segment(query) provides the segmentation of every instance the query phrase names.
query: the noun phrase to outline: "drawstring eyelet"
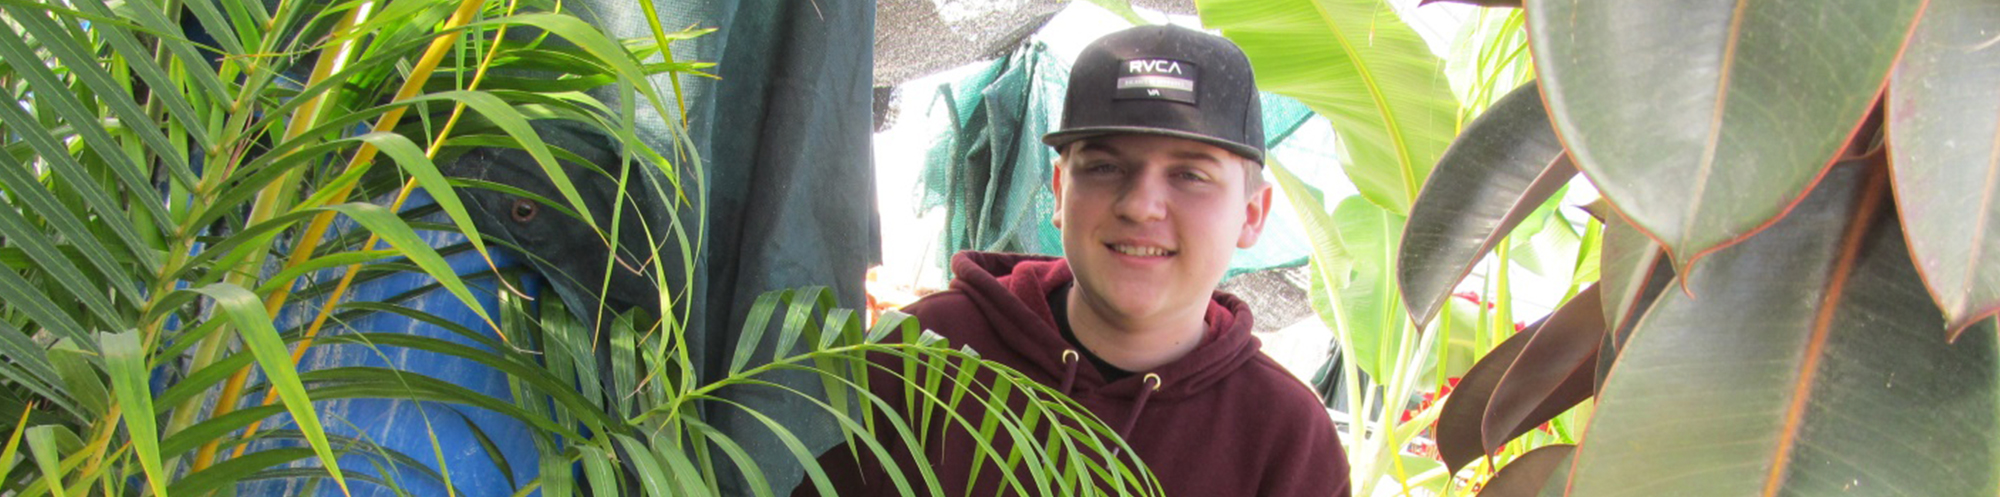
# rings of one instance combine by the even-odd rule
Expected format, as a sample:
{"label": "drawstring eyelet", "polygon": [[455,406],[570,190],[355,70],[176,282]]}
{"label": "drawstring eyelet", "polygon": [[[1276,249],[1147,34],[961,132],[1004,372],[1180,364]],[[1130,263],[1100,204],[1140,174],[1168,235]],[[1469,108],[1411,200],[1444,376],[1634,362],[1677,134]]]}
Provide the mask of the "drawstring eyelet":
{"label": "drawstring eyelet", "polygon": [[1065,349],[1061,355],[1061,359],[1064,364],[1065,368],[1064,376],[1059,390],[1065,395],[1073,395],[1072,389],[1080,360],[1080,355],[1075,349]]}
{"label": "drawstring eyelet", "polygon": [[1122,437],[1129,436],[1142,412],[1144,411],[1151,396],[1163,386],[1163,378],[1156,373],[1148,373],[1142,379],[1148,388],[1140,390],[1133,404],[1132,409],[1125,420],[1116,432]]}

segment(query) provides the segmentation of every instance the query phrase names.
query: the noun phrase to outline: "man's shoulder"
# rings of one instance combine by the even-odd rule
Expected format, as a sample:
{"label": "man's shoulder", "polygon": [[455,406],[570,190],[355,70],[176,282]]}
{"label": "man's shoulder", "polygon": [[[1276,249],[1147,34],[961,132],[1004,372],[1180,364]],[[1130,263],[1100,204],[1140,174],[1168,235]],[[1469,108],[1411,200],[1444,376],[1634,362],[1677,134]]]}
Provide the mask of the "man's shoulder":
{"label": "man's shoulder", "polygon": [[1260,401],[1253,406],[1245,406],[1259,410],[1266,419],[1315,424],[1323,424],[1331,429],[1332,421],[1319,395],[1301,379],[1267,356],[1260,353],[1239,369],[1231,387]]}
{"label": "man's shoulder", "polygon": [[920,319],[952,317],[968,314],[977,314],[977,309],[971,298],[961,290],[949,289],[924,296],[897,310]]}
{"label": "man's shoulder", "polygon": [[992,326],[970,296],[960,290],[952,289],[928,295],[898,310],[916,318],[920,326],[957,341],[962,341],[970,335],[983,335],[989,333]]}

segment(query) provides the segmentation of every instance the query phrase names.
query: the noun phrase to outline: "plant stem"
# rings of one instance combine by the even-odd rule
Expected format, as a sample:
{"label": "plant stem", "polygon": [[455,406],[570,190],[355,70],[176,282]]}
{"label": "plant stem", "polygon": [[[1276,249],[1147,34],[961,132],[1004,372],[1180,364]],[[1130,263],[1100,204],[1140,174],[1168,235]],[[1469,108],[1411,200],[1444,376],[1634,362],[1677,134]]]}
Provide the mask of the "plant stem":
{"label": "plant stem", "polygon": [[[280,203],[287,204],[295,197],[294,189],[302,172],[295,168],[257,194],[246,226],[253,226],[269,220],[290,206],[279,207]],[[285,140],[300,139],[304,132],[317,124],[329,97],[323,93],[314,97],[295,109],[286,131]],[[359,42],[357,38],[351,38],[326,49],[314,66],[311,82],[323,81],[340,70]],[[249,370],[247,365],[235,373],[225,384],[209,417],[214,418],[234,411]],[[213,360],[231,335],[226,328],[205,339],[196,357]],[[361,22],[373,11],[371,3],[363,3],[348,11],[347,15],[332,29],[334,33],[342,32]],[[202,445],[192,463],[192,471],[199,471],[211,465],[222,438],[216,438]],[[275,314],[283,305],[288,289],[281,289],[267,302],[266,311]],[[265,257],[263,250],[247,258],[244,267],[261,268]],[[226,279],[239,284],[250,276],[232,272]],[[312,242],[312,237],[303,237],[298,240],[300,247]]]}
{"label": "plant stem", "polygon": [[1494,270],[1495,294],[1493,300],[1493,326],[1490,344],[1496,346],[1514,333],[1515,328],[1511,316],[1512,307],[1510,277],[1512,235],[1501,240],[1496,251],[1496,265]]}
{"label": "plant stem", "polygon": [[[291,361],[295,366],[313,344],[316,337],[336,308],[333,304],[341,301],[359,272],[360,264],[352,264],[344,267],[340,280],[326,298],[329,305],[323,305],[292,351]],[[465,108],[464,103],[458,103],[426,153],[426,158],[434,158],[459,120]],[[422,60],[433,62],[427,66],[420,64],[419,69],[434,69],[438,60],[442,60],[442,46],[447,48],[456,37],[441,37],[434,41]],[[390,208],[399,212],[418,183],[412,177],[400,189]],[[405,83],[398,100],[408,97],[421,88],[421,82],[428,79],[427,74],[413,74]],[[286,267],[294,267],[312,258],[312,248],[301,242],[288,261]],[[498,50],[488,50],[469,87],[477,88]],[[319,239],[326,228],[317,216],[305,235],[309,239]],[[361,246],[370,251],[379,241],[379,236],[371,233]],[[279,398],[268,391],[260,402],[259,406],[269,406]],[[255,432],[261,425],[261,419],[246,426],[245,433]],[[238,445],[231,454],[232,458],[241,456],[248,445]],[[247,376],[247,367],[231,378],[231,383],[239,383],[238,378]],[[286,291],[281,289],[272,297],[282,303]],[[504,25],[494,39],[504,39],[505,31]],[[476,1],[469,1],[461,5],[461,13],[467,4],[477,7]],[[489,268],[496,266],[483,251]],[[431,58],[432,50],[439,53],[435,61]],[[504,333],[497,333],[503,341],[509,340]],[[455,18],[460,26],[465,21]],[[359,163],[351,163],[349,168],[356,167]],[[321,215],[329,220],[331,215]]]}

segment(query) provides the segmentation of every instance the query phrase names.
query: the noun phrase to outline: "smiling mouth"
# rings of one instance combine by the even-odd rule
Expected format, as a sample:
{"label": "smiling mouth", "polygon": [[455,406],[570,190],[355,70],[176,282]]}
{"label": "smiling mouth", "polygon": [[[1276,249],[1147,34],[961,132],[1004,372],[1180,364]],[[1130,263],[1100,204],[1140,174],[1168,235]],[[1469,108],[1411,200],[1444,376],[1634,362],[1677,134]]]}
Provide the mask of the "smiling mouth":
{"label": "smiling mouth", "polygon": [[1163,257],[1175,255],[1178,252],[1158,247],[1143,246],[1116,244],[1106,244],[1107,247],[1116,252],[1128,255],[1140,257]]}

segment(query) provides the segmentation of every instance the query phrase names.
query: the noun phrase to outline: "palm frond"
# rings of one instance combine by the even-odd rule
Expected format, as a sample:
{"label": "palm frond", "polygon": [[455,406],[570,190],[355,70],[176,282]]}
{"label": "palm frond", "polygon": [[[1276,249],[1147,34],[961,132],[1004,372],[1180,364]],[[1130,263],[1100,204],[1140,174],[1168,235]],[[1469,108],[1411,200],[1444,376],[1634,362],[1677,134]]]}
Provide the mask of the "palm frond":
{"label": "palm frond", "polygon": [[[948,425],[992,438],[977,449],[1023,493],[1157,493],[1150,474],[1110,454],[1124,443],[1081,407],[1017,373],[923,339],[915,322],[895,317],[870,330],[824,288],[777,292],[760,299],[723,378],[698,378],[686,334],[703,237],[706,178],[684,123],[670,119],[659,150],[633,131],[641,105],[662,116],[682,115],[678,100],[651,83],[661,73],[701,74],[706,64],[675,60],[665,44],[707,32],[654,29],[650,40],[615,41],[575,15],[472,0],[385,3],[364,0],[255,2],[78,0],[60,4],[1,1],[0,71],[0,205],[0,404],[24,412],[6,446],[0,494],[202,494],[284,479],[287,491],[353,491],[356,482],[400,494],[432,486],[459,494],[455,475],[494,469],[517,493],[703,495],[723,493],[722,469],[735,468],[761,496],[776,494],[740,429],[705,417],[717,409],[743,413],[773,435],[817,485],[827,478],[795,427],[729,393],[748,388],[803,400],[867,452],[919,447],[931,428]],[[527,198],[582,221],[614,253],[655,287],[656,314],[546,296],[529,306],[502,255],[532,249],[490,234],[457,190],[487,190]],[[505,390],[481,390],[399,366],[365,363],[301,367],[302,355],[364,350],[383,361],[403,352],[472,365],[506,377]],[[546,192],[449,174],[449,165],[476,148],[519,150],[552,185]],[[363,400],[415,404],[427,439],[408,445],[352,423],[333,406]],[[575,143],[544,141],[542,124],[557,121],[603,135],[616,158],[596,161]],[[443,457],[441,423],[464,424],[482,459],[431,466],[411,454]],[[612,184],[611,205],[648,205],[644,220],[592,207],[565,164]],[[910,405],[893,405],[869,389],[871,374],[911,385]],[[937,483],[929,468],[906,468],[905,492]],[[612,283],[544,274],[602,295]],[[437,300],[476,316],[467,323],[444,316]],[[817,391],[777,378],[799,373],[818,380]],[[963,404],[995,411],[976,420],[957,413]],[[751,353],[767,345],[783,352],[768,364]],[[504,417],[508,427],[477,419],[482,411]],[[524,437],[531,456],[504,448]],[[397,333],[391,320],[428,331]]]}

